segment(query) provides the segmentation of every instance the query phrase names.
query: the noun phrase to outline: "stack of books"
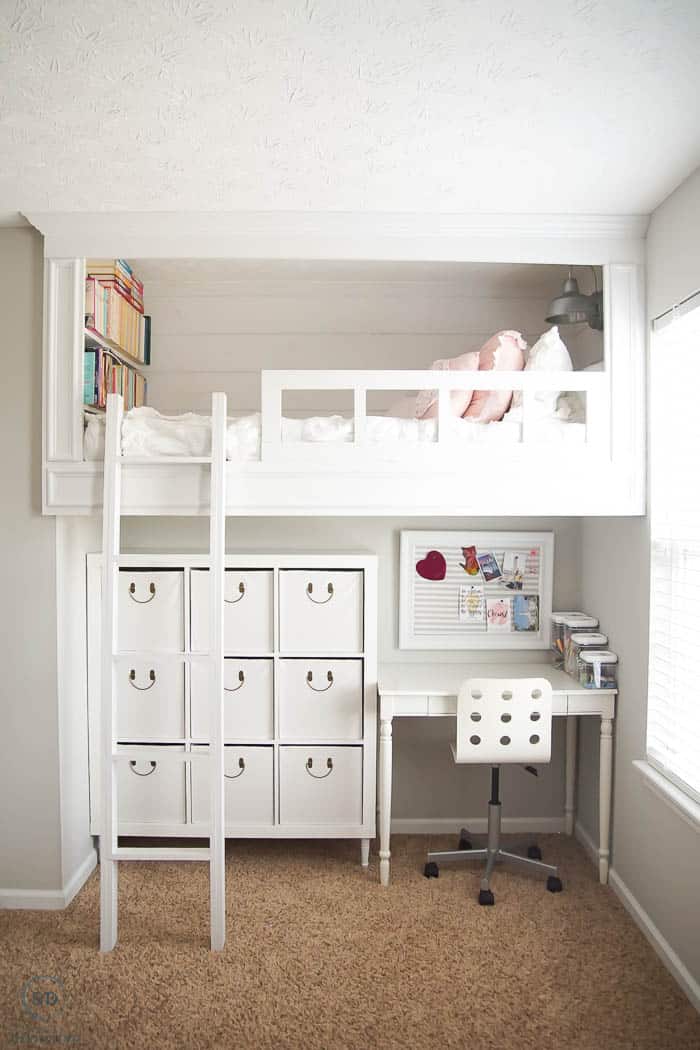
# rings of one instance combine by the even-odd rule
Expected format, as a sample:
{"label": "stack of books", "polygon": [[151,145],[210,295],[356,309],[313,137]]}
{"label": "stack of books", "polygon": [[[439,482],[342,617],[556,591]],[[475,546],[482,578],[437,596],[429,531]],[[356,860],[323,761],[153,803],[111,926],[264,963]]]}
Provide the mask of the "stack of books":
{"label": "stack of books", "polygon": [[126,410],[146,404],[147,385],[145,377],[133,366],[150,364],[150,317],[144,314],[143,286],[125,259],[95,259],[86,261],[84,384],[83,400],[85,406],[104,410],[108,393],[122,393]]}
{"label": "stack of books", "polygon": [[143,284],[138,280],[125,259],[110,260],[88,260],[86,265],[85,324],[88,330],[98,335],[117,351],[145,365],[150,364],[150,317],[144,314],[143,295]]}
{"label": "stack of books", "polygon": [[88,276],[96,278],[104,284],[112,285],[143,314],[143,284],[136,277],[132,269],[126,260],[120,259],[87,259],[86,270]]}
{"label": "stack of books", "polygon": [[85,406],[100,409],[106,409],[106,398],[109,393],[119,393],[123,395],[125,409],[146,405],[147,389],[147,381],[143,375],[113,355],[110,351],[97,347],[87,347],[84,354],[84,372],[83,401]]}

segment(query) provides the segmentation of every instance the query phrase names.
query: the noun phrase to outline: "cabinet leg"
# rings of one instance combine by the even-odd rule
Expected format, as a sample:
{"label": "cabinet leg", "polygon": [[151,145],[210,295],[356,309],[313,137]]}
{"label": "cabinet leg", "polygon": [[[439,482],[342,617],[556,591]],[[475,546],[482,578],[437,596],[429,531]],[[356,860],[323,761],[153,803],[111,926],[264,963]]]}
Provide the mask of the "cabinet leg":
{"label": "cabinet leg", "polygon": [[600,741],[599,827],[599,879],[602,884],[607,884],[608,878],[610,847],[610,830],[613,748],[612,719],[601,718]]}
{"label": "cabinet leg", "polygon": [[565,830],[567,835],[571,836],[574,831],[575,801],[577,765],[577,742],[578,720],[577,716],[569,715],[566,720],[566,783],[565,806]]}
{"label": "cabinet leg", "polygon": [[365,868],[368,867],[369,863],[370,839],[365,838],[360,840],[360,846],[361,866]]}
{"label": "cabinet leg", "polygon": [[380,721],[379,748],[379,857],[380,881],[383,886],[388,886],[390,878],[390,831],[391,809],[392,769],[392,719],[385,719]]}

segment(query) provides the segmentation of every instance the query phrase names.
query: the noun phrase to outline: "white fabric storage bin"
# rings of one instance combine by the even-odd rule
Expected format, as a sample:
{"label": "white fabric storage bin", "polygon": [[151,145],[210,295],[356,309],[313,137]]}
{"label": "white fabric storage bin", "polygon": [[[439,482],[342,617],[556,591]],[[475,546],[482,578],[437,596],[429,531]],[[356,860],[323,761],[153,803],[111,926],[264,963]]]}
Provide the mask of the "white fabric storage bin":
{"label": "white fabric storage bin", "polygon": [[[166,761],[160,762],[145,757],[143,761],[133,760],[117,761],[118,809],[119,826],[130,823],[175,824],[186,824],[186,766],[184,762]],[[128,751],[143,751],[145,755],[154,756],[160,751],[185,751],[182,746],[159,747],[152,745],[137,747],[130,745]]]}
{"label": "white fabric storage bin", "polygon": [[185,735],[185,680],[184,665],[182,661],[135,660],[129,663],[118,662],[115,667],[117,720],[117,739],[124,741],[183,739]]}
{"label": "white fabric storage bin", "polygon": [[362,824],[362,777],[363,750],[361,746],[342,746],[334,747],[293,745],[279,747],[279,784],[280,812],[279,821],[281,825],[310,824]]}
{"label": "white fabric storage bin", "polygon": [[[272,826],[274,822],[274,795],[273,746],[225,746],[225,825],[255,824]],[[191,763],[191,777],[192,823],[208,823],[210,812],[210,792],[209,765],[207,761]],[[193,752],[207,752],[207,747],[196,746],[192,748]]]}
{"label": "white fabric storage bin", "polygon": [[[224,740],[270,740],[274,734],[273,705],[273,661],[269,659],[248,659],[226,658],[224,662]],[[209,740],[209,720],[211,668],[208,664],[194,661],[191,666],[191,735],[193,739],[205,742]]]}
{"label": "white fabric storage bin", "polygon": [[363,720],[363,660],[311,660],[297,658],[281,660],[279,666],[279,717],[280,736],[286,740],[296,739],[301,740],[338,739],[357,740],[362,738]]}
{"label": "white fabric storage bin", "polygon": [[363,572],[354,570],[340,571],[295,570],[280,570],[280,648],[283,653],[360,653],[363,648]]}
{"label": "white fabric storage bin", "polygon": [[129,569],[118,572],[118,648],[122,651],[182,651],[184,647],[184,619],[183,586],[184,578],[182,570],[159,571]]}
{"label": "white fabric storage bin", "polygon": [[[227,569],[225,573],[224,638],[224,651],[234,655],[271,653],[274,647],[273,634],[273,572],[269,570],[249,570]],[[193,651],[206,651],[209,645],[210,600],[207,570],[192,569],[190,578],[191,598],[191,645]]]}

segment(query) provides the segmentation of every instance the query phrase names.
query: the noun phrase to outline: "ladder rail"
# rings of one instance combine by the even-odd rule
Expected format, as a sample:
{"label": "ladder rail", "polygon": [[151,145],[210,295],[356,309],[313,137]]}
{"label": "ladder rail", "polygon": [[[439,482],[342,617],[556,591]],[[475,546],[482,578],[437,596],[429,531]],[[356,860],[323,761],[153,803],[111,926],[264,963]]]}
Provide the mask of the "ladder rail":
{"label": "ladder rail", "polygon": [[[116,394],[108,395],[105,443],[102,539],[102,613],[101,634],[100,775],[101,819],[99,841],[100,865],[100,951],[109,952],[116,946],[118,932],[118,864],[120,860],[204,860],[210,864],[211,950],[223,950],[226,936],[225,894],[224,737],[224,606],[226,495],[226,394],[215,392],[212,396],[212,437],[211,458],[191,461],[211,463],[209,572],[211,601],[210,614],[211,637],[209,652],[197,657],[207,659],[211,666],[209,769],[211,789],[211,819],[209,848],[205,850],[137,849],[118,846],[117,767],[122,759],[142,756],[141,752],[116,752],[116,670],[122,661],[134,657],[118,651],[118,625],[122,474],[124,462],[121,452],[121,436],[123,417],[123,398]],[[187,762],[195,756],[184,754],[162,756]],[[190,659],[194,657],[171,653],[175,658]]]}
{"label": "ladder rail", "polygon": [[215,392],[212,396],[212,446],[210,496],[210,653],[212,665],[210,703],[210,741],[209,745],[211,798],[210,857],[210,903],[211,947],[214,952],[223,949],[226,935],[225,902],[224,729],[224,619],[226,492],[226,394]]}
{"label": "ladder rail", "polygon": [[118,932],[118,865],[114,858],[117,847],[117,810],[116,769],[112,759],[115,746],[115,670],[112,655],[117,647],[118,567],[115,560],[120,548],[121,496],[121,435],[123,412],[123,401],[120,395],[108,395],[105,443],[103,516],[102,600],[100,749],[101,821],[99,844],[100,866],[100,951],[107,952],[115,948]]}

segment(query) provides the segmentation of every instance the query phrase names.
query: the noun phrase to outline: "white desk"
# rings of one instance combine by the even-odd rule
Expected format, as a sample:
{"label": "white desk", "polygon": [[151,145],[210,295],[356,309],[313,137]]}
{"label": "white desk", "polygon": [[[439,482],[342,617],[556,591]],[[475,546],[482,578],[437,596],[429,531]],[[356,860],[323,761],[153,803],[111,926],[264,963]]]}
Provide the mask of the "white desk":
{"label": "white desk", "polygon": [[608,878],[613,746],[612,729],[615,712],[616,690],[586,690],[568,674],[555,669],[549,664],[489,664],[409,663],[380,665],[378,680],[380,715],[379,761],[379,850],[381,883],[388,886],[390,874],[390,838],[392,771],[392,722],[395,717],[456,717],[458,688],[463,680],[472,677],[543,677],[551,682],[553,691],[553,715],[567,717],[566,760],[565,827],[567,834],[573,834],[576,767],[577,715],[600,717],[599,874],[601,883],[606,883]]}

